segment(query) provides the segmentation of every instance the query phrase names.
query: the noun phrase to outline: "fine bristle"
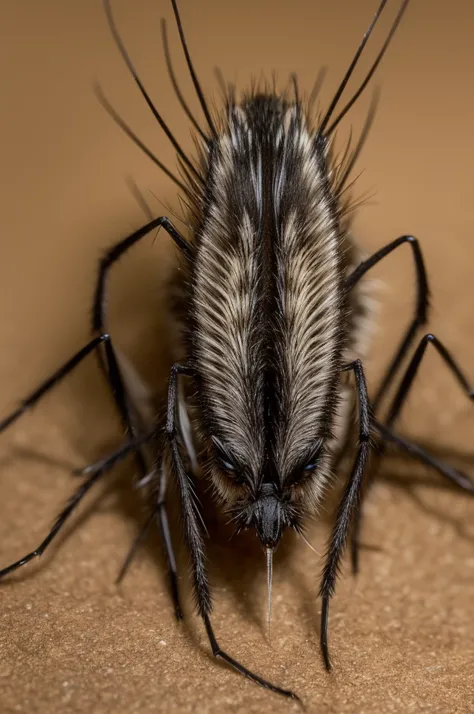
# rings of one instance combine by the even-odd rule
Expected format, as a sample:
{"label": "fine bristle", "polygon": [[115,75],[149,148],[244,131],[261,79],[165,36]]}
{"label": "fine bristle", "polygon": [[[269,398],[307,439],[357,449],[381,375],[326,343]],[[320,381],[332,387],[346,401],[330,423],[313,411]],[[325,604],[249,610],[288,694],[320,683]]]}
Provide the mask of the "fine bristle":
{"label": "fine bristle", "polygon": [[[275,467],[283,484],[303,465],[308,451],[316,440],[329,433],[337,399],[338,368],[344,337],[344,309],[340,289],[344,267],[344,237],[340,228],[342,216],[327,173],[328,153],[293,101],[258,92],[245,98],[240,105],[230,106],[217,141],[213,142],[205,172],[208,178],[202,202],[207,212],[196,227],[196,258],[190,275],[191,325],[193,329],[193,354],[202,379],[203,430],[212,429],[225,443],[245,472],[247,483],[257,488],[266,459],[276,457]],[[315,505],[329,472],[328,454],[321,454],[317,482],[307,480]],[[229,477],[220,478],[219,470],[211,469],[217,489],[229,499]]]}

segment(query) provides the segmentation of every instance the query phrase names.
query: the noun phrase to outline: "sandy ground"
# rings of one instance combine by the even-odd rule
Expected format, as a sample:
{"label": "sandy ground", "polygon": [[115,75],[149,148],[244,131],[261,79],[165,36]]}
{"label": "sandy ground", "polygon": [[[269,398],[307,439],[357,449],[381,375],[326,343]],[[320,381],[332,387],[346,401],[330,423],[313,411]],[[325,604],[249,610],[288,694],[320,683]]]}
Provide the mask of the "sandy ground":
{"label": "sandy ground", "polygon": [[[174,186],[114,126],[93,95],[92,82],[97,78],[117,108],[166,163],[174,166],[173,152],[147,112],[111,40],[99,0],[65,3],[58,0],[4,0],[0,7],[2,109],[0,115],[2,231],[0,249],[1,323],[0,377],[2,414],[87,341],[89,314],[97,259],[110,244],[144,223],[144,216],[126,181],[131,175],[157,215],[180,210]],[[395,455],[388,459],[367,505],[360,576],[354,580],[345,566],[331,610],[330,642],[335,666],[331,676],[324,671],[318,649],[320,559],[301,541],[288,536],[276,556],[272,637],[265,632],[265,569],[254,537],[228,542],[214,523],[210,553],[216,608],[213,622],[223,647],[255,671],[298,693],[310,713],[370,714],[401,712],[466,713],[474,710],[473,662],[474,502],[416,464]],[[178,626],[173,617],[160,548],[155,533],[140,551],[125,582],[117,588],[113,582],[143,516],[139,496],[129,487],[134,465],[126,464],[97,490],[39,565],[31,565],[0,587],[0,712],[116,712],[297,712],[297,706],[266,692],[212,661],[201,624],[191,612],[185,553],[180,553],[181,586],[186,598],[186,621]],[[473,180],[472,5],[465,1],[414,0],[378,76],[383,100],[361,163],[355,195],[373,195],[357,214],[354,227],[366,251],[373,251],[400,234],[412,233],[421,239],[434,295],[430,329],[442,339],[474,381],[472,326],[474,247]],[[331,68],[322,96],[327,105],[377,2],[365,0],[271,2],[263,0],[181,2],[181,9],[192,53],[207,93],[215,90],[214,65],[243,89],[251,77],[276,70],[282,86],[291,70],[296,72],[308,92],[322,63]],[[36,546],[76,483],[69,471],[106,453],[121,441],[120,426],[93,359],[0,439],[0,552],[2,566]],[[112,275],[111,330],[149,381],[163,388],[170,357],[162,294],[174,253],[165,234],[148,239]],[[435,353],[428,355],[399,429],[444,459],[473,474],[473,409]],[[165,0],[114,1],[117,18],[137,67],[186,150],[193,150],[188,125],[169,84],[160,46],[159,19],[172,13]],[[401,250],[373,272],[383,284],[378,336],[367,372],[372,389],[407,323],[413,299],[413,271],[408,250]],[[198,112],[173,29],[169,27],[176,69],[194,109]],[[339,141],[361,126],[370,98],[367,94],[340,131]],[[330,523],[330,512],[309,528],[311,543],[321,553]],[[368,52],[373,58],[388,28],[388,16]]]}

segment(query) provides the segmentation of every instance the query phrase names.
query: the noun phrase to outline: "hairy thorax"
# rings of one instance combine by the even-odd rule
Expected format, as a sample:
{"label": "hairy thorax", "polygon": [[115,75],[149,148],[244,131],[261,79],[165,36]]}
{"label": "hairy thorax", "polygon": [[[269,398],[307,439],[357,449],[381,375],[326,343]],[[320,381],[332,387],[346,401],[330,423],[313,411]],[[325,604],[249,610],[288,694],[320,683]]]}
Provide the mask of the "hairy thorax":
{"label": "hairy thorax", "polygon": [[345,209],[334,189],[331,152],[324,138],[313,131],[301,106],[271,94],[257,94],[237,105],[229,104],[220,132],[202,158],[205,190],[194,199],[198,207],[194,238],[195,256],[187,276],[186,322],[188,326],[187,357],[196,374],[199,385],[191,405],[192,422],[199,440],[202,466],[210,476],[219,497],[230,506],[255,498],[270,483],[289,504],[305,503],[305,507],[316,508],[331,474],[331,466],[347,420],[349,402],[341,377],[341,367],[365,349],[366,310],[361,289],[346,299],[342,281],[360,257],[348,233]]}

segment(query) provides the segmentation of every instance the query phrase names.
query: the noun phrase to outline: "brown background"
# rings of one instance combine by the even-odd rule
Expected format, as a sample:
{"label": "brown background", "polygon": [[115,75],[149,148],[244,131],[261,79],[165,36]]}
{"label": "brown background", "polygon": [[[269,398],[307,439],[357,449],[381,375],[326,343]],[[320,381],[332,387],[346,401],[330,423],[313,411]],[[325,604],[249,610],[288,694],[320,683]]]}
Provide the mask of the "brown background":
{"label": "brown background", "polygon": [[[144,216],[125,179],[132,175],[157,215],[179,209],[175,189],[109,120],[92,93],[92,80],[99,79],[113,103],[165,162],[174,166],[173,153],[144,106],[112,42],[99,0],[3,0],[0,6],[1,286],[0,406],[3,413],[88,339],[88,318],[97,260],[106,247],[144,222]],[[330,637],[335,667],[331,677],[323,671],[318,650],[318,558],[302,542],[289,538],[276,557],[272,642],[265,635],[265,576],[261,554],[252,541],[226,542],[212,551],[216,603],[215,626],[222,644],[254,670],[296,691],[313,712],[472,712],[473,672],[474,502],[440,484],[432,474],[405,460],[391,459],[368,504],[361,575],[355,582],[345,568],[332,609]],[[147,712],[290,711],[294,707],[212,662],[201,625],[194,617],[179,628],[173,619],[160,552],[152,537],[119,590],[113,580],[141,519],[138,498],[127,484],[128,466],[122,486],[110,476],[103,495],[98,491],[40,567],[32,566],[1,587],[0,711],[5,712]],[[472,327],[474,262],[472,36],[474,12],[469,1],[414,0],[377,78],[384,91],[376,122],[362,158],[356,195],[375,194],[358,212],[355,227],[366,249],[372,251],[402,233],[411,232],[421,238],[434,293],[431,328],[451,349],[474,379]],[[302,87],[309,92],[321,63],[331,67],[323,95],[327,103],[376,6],[376,0],[180,1],[190,47],[205,89],[219,98],[212,70],[216,64],[243,89],[252,76],[277,70],[282,86],[291,70],[298,73]],[[120,441],[120,429],[93,359],[0,440],[0,545],[2,566],[37,544],[74,485],[68,470],[98,457]],[[112,310],[113,332],[152,381],[163,385],[168,343],[160,308],[160,289],[173,256],[166,234],[146,241],[114,272]],[[472,473],[473,409],[435,354],[429,354],[402,422],[405,431]],[[116,18],[142,77],[186,149],[192,148],[188,125],[169,85],[160,48],[159,19],[172,14],[165,0],[115,0]],[[383,309],[373,361],[366,366],[372,386],[409,315],[414,274],[407,249],[373,272],[383,280]],[[192,94],[174,31],[170,26],[176,69],[190,98]],[[359,128],[369,101],[366,95],[339,133],[342,141],[352,123]],[[310,527],[312,543],[321,551],[328,526],[327,521]],[[380,45],[390,21],[388,16],[371,44],[364,68]]]}

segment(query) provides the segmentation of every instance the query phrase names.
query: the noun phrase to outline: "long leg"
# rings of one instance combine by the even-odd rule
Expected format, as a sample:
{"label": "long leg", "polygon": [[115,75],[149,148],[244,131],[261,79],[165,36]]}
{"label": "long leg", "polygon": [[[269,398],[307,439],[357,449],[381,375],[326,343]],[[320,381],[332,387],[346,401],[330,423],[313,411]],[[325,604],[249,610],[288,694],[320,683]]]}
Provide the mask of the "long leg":
{"label": "long leg", "polygon": [[373,411],[376,413],[384,396],[400,367],[420,327],[426,324],[429,307],[429,289],[427,275],[423,257],[419,243],[415,236],[405,235],[398,238],[382,248],[360,264],[348,277],[345,284],[348,293],[366,272],[397,248],[407,242],[410,246],[415,264],[416,274],[417,294],[414,315],[390,363],[372,402]]}
{"label": "long leg", "polygon": [[166,508],[166,496],[167,476],[165,463],[163,459],[161,468],[160,483],[158,498],[149,515],[143,524],[126,557],[116,580],[117,584],[122,581],[135,556],[140,545],[144,540],[152,524],[156,521],[161,535],[165,551],[167,561],[171,594],[174,605],[175,615],[178,620],[183,619],[183,613],[180,601],[178,586],[177,566],[173,548]]}
{"label": "long leg", "polygon": [[[107,301],[106,297],[107,282],[110,269],[129,249],[155,229],[164,228],[180,250],[187,259],[192,259],[192,248],[176,229],[167,217],[160,217],[150,221],[145,225],[110,248],[104,257],[100,260],[92,313],[92,325],[93,331],[103,332],[106,320],[105,314]],[[127,432],[132,439],[136,436],[131,411],[131,406],[127,398],[125,384],[114,349],[111,346],[106,354],[106,364],[100,362],[110,382],[117,407]],[[162,535],[170,576],[170,584],[176,616],[181,618],[181,609],[178,593],[175,558],[170,537],[164,501],[157,506],[158,512],[158,524]],[[146,475],[148,470],[143,455],[139,449],[136,453],[137,462],[142,478]],[[120,573],[119,578],[123,577],[132,560],[139,543],[132,545],[132,549],[128,556]]]}
{"label": "long leg", "polygon": [[27,563],[34,558],[39,556],[43,553],[86,494],[106,471],[100,469],[93,472],[89,477],[76,491],[65,507],[58,516],[47,536],[36,549],[24,556],[19,560],[13,563],[0,571],[0,579]]}
{"label": "long leg", "polygon": [[163,458],[158,499],[155,507],[157,514],[158,524],[167,557],[170,588],[175,610],[175,615],[178,620],[183,618],[182,608],[180,602],[178,587],[177,566],[172,543],[166,508],[166,503],[167,473],[165,460]]}
{"label": "long leg", "polygon": [[202,527],[203,523],[192,481],[184,466],[181,456],[177,425],[178,391],[178,379],[179,375],[193,376],[192,370],[185,365],[175,364],[172,368],[169,381],[167,421],[166,428],[171,454],[173,471],[178,483],[183,519],[183,523],[186,543],[190,554],[195,598],[199,614],[203,619],[213,655],[222,659],[241,674],[262,686],[284,696],[296,699],[298,698],[290,691],[279,688],[250,671],[220,648],[211,625],[210,616],[212,608],[212,603],[207,570],[205,562],[205,547]]}
{"label": "long leg", "polygon": [[136,438],[135,439],[124,444],[111,454],[94,463],[82,468],[74,470],[74,475],[83,476],[98,472],[104,472],[109,470],[118,462],[124,459],[130,454],[135,452],[144,444],[150,441],[155,434],[155,430],[153,430]]}
{"label": "long leg", "polygon": [[[131,423],[127,405],[124,387],[114,350],[109,335],[102,333],[95,337],[83,348],[46,380],[31,394],[23,400],[20,406],[0,422],[0,433],[9,426],[65,376],[93,350],[103,344],[105,349],[107,368],[107,372],[119,410],[131,433]],[[191,250],[189,246],[166,217],[161,217],[152,221],[113,247],[101,261],[94,305],[93,322],[94,329],[100,331],[104,321],[103,317],[105,298],[105,287],[108,270],[115,261],[135,243],[155,228],[164,227],[187,257],[191,257]],[[11,566],[8,571],[12,570],[42,552],[47,546],[71,511],[65,510],[66,515],[56,530],[52,531],[44,543],[25,560]],[[91,485],[102,471],[96,469],[90,478]],[[170,568],[175,558],[171,550]],[[168,553],[169,538],[165,538],[166,546]],[[1,571],[0,575],[7,572]]]}
{"label": "long leg", "polygon": [[383,440],[393,444],[401,450],[422,463],[434,469],[447,480],[451,483],[469,492],[474,493],[474,483],[467,475],[438,459],[416,444],[401,437],[383,424],[373,419],[373,425],[379,433]]}
{"label": "long leg", "polygon": [[11,413],[0,422],[0,433],[6,429],[29,409],[33,407],[43,396],[75,368],[85,357],[102,344],[106,344],[110,343],[110,336],[106,333],[95,337],[49,377],[35,390],[29,395],[21,401],[20,406]]}
{"label": "long leg", "polygon": [[[438,471],[461,488],[472,492],[473,488],[472,483],[467,476],[443,464],[415,445],[405,443],[398,437],[394,437],[392,429],[409,394],[422,359],[429,344],[433,345],[451,371],[470,400],[474,400],[474,388],[470,386],[466,378],[450,353],[434,335],[430,333],[422,338],[407,368],[396,393],[389,407],[386,421],[377,429],[382,432],[384,439],[396,443],[407,451]],[[355,520],[351,546],[353,571],[357,573],[358,565],[358,554],[360,545],[361,513],[359,510]],[[378,458],[377,469],[385,452],[383,442],[378,449]]]}
{"label": "long leg", "polygon": [[[155,229],[163,227],[186,257],[190,258],[192,252],[189,245],[166,217],[160,217],[151,221],[110,248],[100,262],[92,312],[92,328],[94,332],[104,333],[105,320],[106,294],[107,280],[110,268],[135,244]],[[106,370],[113,392],[115,401],[123,422],[129,434],[134,435],[129,405],[127,401],[124,381],[120,371],[116,354],[111,344],[106,351]],[[142,458],[141,471],[146,469]]]}
{"label": "long leg", "polygon": [[117,585],[121,583],[133,560],[141,544],[145,539],[156,516],[156,512],[154,508],[142,525],[138,534],[132,544],[122,565],[116,580]]}
{"label": "long leg", "polygon": [[32,406],[50,389],[73,369],[88,354],[99,345],[104,344],[108,376],[120,414],[130,433],[132,433],[129,411],[126,403],[125,390],[114,349],[109,335],[103,330],[104,322],[106,281],[109,269],[128,249],[151,231],[160,227],[164,228],[187,257],[191,258],[191,248],[166,217],[160,217],[150,222],[111,248],[101,261],[93,308],[93,331],[99,333],[88,344],[61,367],[36,390],[23,401],[20,407],[0,422],[0,433],[18,418],[27,409]]}
{"label": "long leg", "polygon": [[402,408],[408,396],[422,359],[429,344],[432,344],[436,349],[446,365],[450,370],[470,400],[474,400],[474,387],[470,386],[465,376],[450,353],[438,339],[433,334],[429,333],[422,338],[407,368],[403,378],[393,400],[384,424],[387,428],[391,428],[400,414]]}
{"label": "long leg", "polygon": [[[56,519],[49,533],[42,543],[33,551],[14,563],[0,571],[0,578],[8,574],[42,554],[86,494],[95,483],[119,461],[138,449],[140,445],[153,438],[155,432],[150,432],[134,442],[128,442],[111,455],[81,470],[80,474],[88,477],[77,490],[68,502],[66,506]],[[55,384],[77,364],[79,356],[84,357],[98,344],[98,338],[96,338],[61,368],[34,393],[38,400],[41,395]],[[102,338],[109,338],[106,334]]]}
{"label": "long leg", "polygon": [[[372,402],[373,413],[377,414],[380,405],[389,387],[401,366],[415,338],[418,331],[427,321],[429,306],[429,290],[427,274],[422,253],[418,240],[414,236],[405,235],[396,239],[376,252],[360,264],[346,280],[345,287],[348,292],[362,277],[371,268],[400,246],[409,243],[415,265],[417,291],[413,317],[401,341],[390,362]],[[371,470],[361,498],[362,502],[356,514],[351,539],[351,554],[352,570],[355,575],[358,571],[358,566],[363,503],[373,482],[373,476],[378,466],[378,462]],[[381,457],[377,452],[377,462]]]}
{"label": "long leg", "polygon": [[[167,476],[164,463],[163,462],[160,477],[160,485],[157,502],[153,504],[151,513],[143,524],[128,553],[120,570],[116,583],[120,583],[123,579],[135,556],[138,548],[146,536],[151,526],[156,519],[161,534],[168,566],[171,594],[177,619],[182,619],[182,609],[179,596],[178,588],[176,560],[174,554],[166,510],[166,494]],[[154,437],[156,432],[153,430],[123,445],[113,453],[97,462],[77,471],[77,475],[88,475],[109,470],[119,461],[127,457],[130,453],[137,452],[140,446],[148,442]],[[149,482],[152,478],[147,478],[145,483]]]}
{"label": "long leg", "polygon": [[335,523],[330,540],[320,590],[320,594],[322,598],[322,607],[320,641],[321,649],[326,668],[329,672],[331,667],[327,642],[328,628],[329,600],[333,595],[341,557],[345,547],[352,520],[359,506],[363,481],[364,472],[370,449],[370,409],[365,378],[362,364],[359,359],[345,367],[346,370],[352,370],[355,374],[359,408],[359,443],[357,456],[350,476],[344,491],[338,510]]}
{"label": "long leg", "polygon": [[99,271],[95,294],[93,310],[93,329],[100,332],[105,322],[106,290],[106,284],[109,270],[113,264],[119,260],[123,254],[144,237],[152,231],[161,227],[165,229],[182,253],[188,258],[192,258],[192,248],[176,229],[167,217],[158,217],[142,227],[110,248],[100,262]]}

